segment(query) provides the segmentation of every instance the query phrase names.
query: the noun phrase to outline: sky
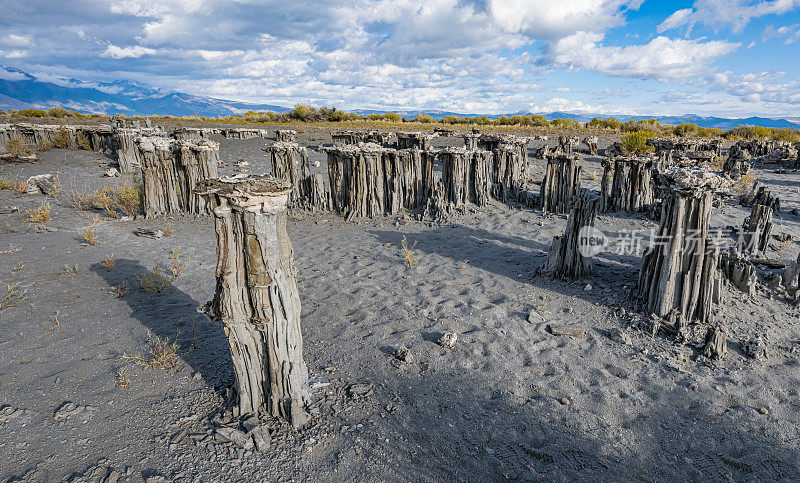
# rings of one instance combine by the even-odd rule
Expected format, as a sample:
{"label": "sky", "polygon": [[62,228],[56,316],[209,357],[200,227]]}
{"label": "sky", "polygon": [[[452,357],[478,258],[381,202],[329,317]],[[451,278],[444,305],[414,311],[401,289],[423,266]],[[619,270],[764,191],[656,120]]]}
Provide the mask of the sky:
{"label": "sky", "polygon": [[290,106],[300,102],[349,109],[437,109],[466,113],[567,112],[642,115],[672,115],[693,114],[733,117],[761,116],[800,119],[800,0],[704,0],[671,2],[651,0],[371,0],[290,1],[244,0],[0,0],[0,63],[54,82],[66,76],[88,81],[134,80],[171,90],[226,99]]}

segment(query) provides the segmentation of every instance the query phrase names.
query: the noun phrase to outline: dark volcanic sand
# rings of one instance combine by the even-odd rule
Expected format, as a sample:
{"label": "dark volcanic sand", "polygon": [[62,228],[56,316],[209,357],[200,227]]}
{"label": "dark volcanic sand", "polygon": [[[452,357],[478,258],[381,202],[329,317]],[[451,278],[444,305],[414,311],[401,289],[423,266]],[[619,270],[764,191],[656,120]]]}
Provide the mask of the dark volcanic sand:
{"label": "dark volcanic sand", "polygon": [[[69,189],[120,184],[122,179],[100,177],[111,161],[98,154],[53,149],[35,163],[0,165],[0,176],[59,173],[63,187],[45,232],[26,220],[25,210],[38,206],[44,197],[0,191],[0,210],[14,204],[19,212],[0,215],[0,280],[19,283],[28,295],[22,306],[0,311],[0,405],[10,406],[0,413],[0,480],[60,481],[81,474],[91,481],[114,470],[125,480],[138,481],[159,475],[171,480],[451,481],[534,480],[795,479],[798,473],[799,310],[763,287],[754,299],[728,287],[718,316],[730,329],[728,357],[715,366],[698,359],[696,351],[637,329],[620,308],[631,311],[640,255],[602,254],[594,277],[573,283],[554,281],[534,273],[544,262],[552,237],[563,232],[566,217],[495,203],[487,210],[461,215],[443,225],[414,221],[412,216],[346,223],[332,214],[291,213],[289,227],[302,289],[304,348],[314,390],[313,425],[296,433],[273,421],[273,448],[257,454],[214,440],[212,419],[224,403],[224,387],[233,384],[232,362],[221,328],[195,310],[214,293],[215,238],[210,218],[176,217],[169,220],[174,234],[157,240],[135,236],[136,227],[163,228],[164,220],[108,220],[100,225],[98,247],[82,247],[79,233],[91,213],[76,210],[68,200]],[[783,208],[772,231],[800,237],[799,216],[787,213],[799,203],[797,173],[774,174],[774,167],[756,169],[757,176],[781,196]],[[127,362],[122,355],[146,351],[147,333],[179,338],[183,355],[174,370],[155,370]],[[193,261],[164,294],[144,293],[136,279],[156,263],[166,266],[175,246]],[[249,160],[251,172],[267,171],[261,148],[271,140],[222,140],[221,158],[231,173],[238,158]],[[657,224],[643,215],[600,215],[598,227],[613,233],[633,227],[648,230]],[[713,226],[738,226],[749,211],[728,200],[713,215]],[[757,362],[744,356],[739,341],[753,335],[767,336],[769,359]],[[585,338],[551,335],[545,328],[550,322],[586,326]],[[420,264],[405,268],[398,244],[404,235],[415,244]],[[797,258],[796,242],[781,248],[775,240],[767,256],[788,261]],[[308,131],[299,140],[308,147],[330,142],[325,131]],[[448,330],[460,334],[454,348],[446,351],[434,342]],[[404,365],[390,356],[396,347],[410,348],[415,361]],[[68,400],[81,408],[58,423],[53,414]],[[607,331],[622,328],[632,337],[630,346],[609,339]],[[530,178],[541,181],[544,161],[531,159]],[[127,279],[129,294],[117,300],[108,291]],[[597,158],[583,157],[588,173],[603,174]],[[115,374],[123,366],[131,381],[127,388],[118,387]],[[112,251],[118,263],[110,272],[98,264]],[[528,320],[533,304],[546,296],[544,311]],[[310,157],[324,164],[324,155],[310,149]],[[57,311],[62,326],[48,330]],[[599,180],[586,180],[585,186],[598,188]]]}

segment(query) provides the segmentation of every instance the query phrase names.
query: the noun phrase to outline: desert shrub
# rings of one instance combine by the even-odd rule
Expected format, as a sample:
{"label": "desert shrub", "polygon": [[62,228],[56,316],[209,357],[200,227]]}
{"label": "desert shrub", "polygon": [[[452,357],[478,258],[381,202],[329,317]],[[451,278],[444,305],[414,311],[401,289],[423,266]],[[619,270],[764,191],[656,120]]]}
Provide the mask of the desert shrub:
{"label": "desert shrub", "polygon": [[526,126],[530,126],[533,124],[532,117],[530,116],[519,115],[515,115],[510,118],[510,123],[513,125]]}
{"label": "desert shrub", "polygon": [[600,118],[594,118],[585,124],[587,128],[598,129],[606,129],[619,130],[622,125],[622,123],[614,118],[598,119]]}
{"label": "desert shrub", "polygon": [[58,107],[54,107],[47,110],[47,116],[56,118],[75,117],[76,113],[75,111],[72,111],[59,106]]}
{"label": "desert shrub", "polygon": [[50,150],[54,148],[55,144],[51,141],[44,139],[40,139],[38,143],[37,142],[37,147],[40,152],[45,152]]}
{"label": "desert shrub", "polygon": [[19,283],[8,283],[4,291],[0,291],[0,310],[17,307],[27,299],[27,290],[19,291]]}
{"label": "desert shrub", "polygon": [[491,120],[485,115],[481,115],[483,116],[477,116],[472,119],[472,123],[478,125],[491,125]]}
{"label": "desert shrub", "polygon": [[42,118],[47,116],[47,112],[43,110],[37,109],[25,109],[23,110],[19,110],[17,113],[18,116],[23,117],[38,118]]}
{"label": "desert shrub", "polygon": [[78,131],[76,134],[76,143],[79,148],[85,150],[91,150],[91,146],[89,140],[86,135],[82,132]]}
{"label": "desert shrub", "polygon": [[312,106],[308,105],[301,104],[297,104],[288,114],[289,118],[300,121],[308,122],[313,121],[316,113],[316,111]]}
{"label": "desert shrub", "polygon": [[540,115],[535,115],[533,116],[532,117],[532,122],[533,126],[540,127],[549,127],[550,123],[544,116]]}
{"label": "desert shrub", "polygon": [[33,154],[33,149],[26,144],[22,138],[18,137],[12,137],[8,142],[8,152],[12,157],[17,158],[28,155]]}
{"label": "desert shrub", "polygon": [[642,120],[630,120],[620,125],[620,130],[627,132],[632,132],[645,130],[660,134],[665,133],[665,128],[655,119],[646,119]]}
{"label": "desert shrub", "polygon": [[581,127],[580,123],[576,120],[565,118],[559,118],[553,120],[550,122],[551,126],[560,129],[576,129]]}
{"label": "desert shrub", "polygon": [[97,228],[98,224],[97,220],[93,220],[91,224],[87,226],[79,233],[84,246],[97,246],[99,242],[96,233]]}
{"label": "desert shrub", "polygon": [[123,359],[129,360],[139,365],[150,367],[154,369],[160,368],[166,370],[174,368],[179,359],[180,346],[177,335],[174,340],[170,340],[168,337],[162,338],[153,334],[149,330],[147,334],[148,342],[148,349],[146,353],[128,354],[123,354]]}
{"label": "desert shrub", "polygon": [[622,149],[625,154],[642,154],[654,151],[654,147],[646,144],[647,139],[650,139],[656,137],[656,133],[649,131],[642,130],[630,132],[622,137],[621,144]]}
{"label": "desert shrub", "polygon": [[406,267],[413,267],[420,261],[416,255],[414,250],[416,246],[416,241],[413,245],[409,246],[406,236],[403,236],[401,243],[401,248],[403,255],[404,260]]}
{"label": "desert shrub", "polygon": [[390,113],[385,113],[383,116],[384,119],[391,122],[402,122],[402,118],[399,114],[392,112],[388,112]]}
{"label": "desert shrub", "polygon": [[430,123],[434,122],[434,118],[431,116],[427,114],[419,114],[413,119],[415,122],[424,123]]}
{"label": "desert shrub", "polygon": [[28,221],[31,222],[46,223],[50,220],[51,210],[51,206],[46,202],[42,202],[38,208],[33,209],[29,209],[25,212],[28,214]]}
{"label": "desert shrub", "polygon": [[695,137],[697,134],[698,128],[697,124],[691,123],[683,123],[674,127],[673,132],[676,136],[683,137]]}
{"label": "desert shrub", "polygon": [[787,128],[781,128],[777,129],[773,129],[770,138],[773,140],[779,141],[800,142],[800,130]]}
{"label": "desert shrub", "polygon": [[73,148],[73,141],[71,136],[69,132],[66,128],[62,126],[57,131],[54,137],[53,141],[56,147],[61,148]]}

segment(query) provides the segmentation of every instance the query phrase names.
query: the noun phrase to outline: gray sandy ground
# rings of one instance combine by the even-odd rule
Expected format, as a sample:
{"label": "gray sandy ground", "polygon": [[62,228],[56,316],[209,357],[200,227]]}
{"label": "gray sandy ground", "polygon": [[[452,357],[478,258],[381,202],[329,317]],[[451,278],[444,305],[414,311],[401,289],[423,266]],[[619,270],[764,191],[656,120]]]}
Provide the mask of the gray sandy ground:
{"label": "gray sandy ground", "polygon": [[[234,377],[228,348],[220,327],[196,311],[214,292],[215,238],[210,218],[175,217],[165,220],[108,220],[100,225],[98,247],[83,247],[79,235],[91,215],[70,205],[67,192],[122,183],[122,179],[100,177],[111,160],[95,153],[52,150],[35,163],[3,165],[1,175],[59,173],[63,187],[46,230],[26,221],[25,211],[45,199],[0,190],[0,208],[17,205],[19,212],[0,215],[0,279],[27,291],[27,300],[19,307],[0,312],[0,480],[49,481],[83,477],[90,482],[112,473],[125,482],[160,477],[171,480],[452,481],[536,480],[795,479],[800,471],[798,310],[763,286],[753,299],[728,287],[717,318],[730,327],[728,358],[715,365],[699,359],[695,350],[640,330],[632,313],[640,255],[605,253],[598,257],[597,273],[590,279],[573,282],[554,281],[537,274],[553,236],[562,233],[567,218],[498,203],[440,225],[416,221],[410,216],[346,223],[332,214],[291,213],[289,227],[302,289],[304,348],[314,390],[314,423],[296,432],[272,421],[273,447],[266,453],[248,452],[212,438],[213,424]],[[799,217],[788,212],[800,202],[796,173],[776,174],[768,166],[756,172],[780,196],[784,207],[773,231],[800,237]],[[146,351],[147,332],[180,340],[182,357],[173,370],[156,370],[131,364],[122,355]],[[166,266],[175,247],[193,261],[164,294],[144,293],[136,280],[156,264]],[[236,160],[247,159],[251,172],[265,172],[264,139],[222,141],[223,172],[234,172]],[[597,225],[609,233],[657,226],[644,215],[605,214]],[[713,215],[714,227],[739,226],[748,211],[728,199]],[[767,337],[770,358],[758,362],[745,356],[739,343],[753,334]],[[583,338],[551,335],[545,327],[557,323],[585,327]],[[795,260],[799,247],[772,241],[769,257]],[[404,235],[415,247],[420,263],[405,267],[399,245]],[[174,233],[158,240],[135,236],[137,227],[164,229],[166,223]],[[307,131],[300,136],[304,146],[330,142],[325,131]],[[587,179],[594,170],[601,176],[600,159],[586,156],[587,186],[597,189],[600,181]],[[459,334],[455,348],[443,349],[434,341],[450,330]],[[410,348],[415,360],[408,365],[390,357],[395,348]],[[606,335],[616,327],[630,335],[631,344],[617,342]],[[532,159],[531,180],[541,181],[544,161]],[[108,291],[127,280],[129,294],[117,300]],[[120,388],[114,375],[124,366],[131,384]],[[112,271],[98,265],[108,252],[118,260]],[[312,149],[310,155],[325,172],[324,155]],[[68,400],[78,406],[75,411],[58,411]],[[50,330],[56,311],[62,325]]]}

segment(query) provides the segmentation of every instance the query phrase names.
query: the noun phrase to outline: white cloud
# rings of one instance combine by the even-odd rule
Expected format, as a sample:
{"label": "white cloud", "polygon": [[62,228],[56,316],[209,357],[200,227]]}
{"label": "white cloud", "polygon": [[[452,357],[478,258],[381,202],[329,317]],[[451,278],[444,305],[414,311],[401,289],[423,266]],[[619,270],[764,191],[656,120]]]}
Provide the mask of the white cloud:
{"label": "white cloud", "polygon": [[792,25],[788,25],[775,28],[774,26],[770,25],[766,27],[762,34],[762,40],[766,41],[772,38],[783,38],[783,43],[789,45],[794,43],[800,40],[800,24],[796,24]]}
{"label": "white cloud", "polygon": [[695,11],[691,8],[684,9],[681,9],[676,11],[668,17],[661,23],[657,27],[657,32],[662,33],[668,30],[674,29],[684,25],[689,21]]}
{"label": "white cloud", "polygon": [[157,53],[157,50],[140,46],[139,45],[127,47],[121,47],[111,44],[110,43],[100,55],[102,57],[106,57],[115,59],[132,58],[138,58],[147,55],[153,55]]}
{"label": "white cloud", "polygon": [[626,46],[626,47],[598,45],[604,35],[582,32],[557,41],[551,48],[549,55],[554,63],[567,66],[573,69],[585,69],[617,77],[628,77],[663,80],[685,79],[706,73],[711,69],[710,64],[719,58],[729,54],[737,49],[741,44],[719,41],[710,41],[706,42],[684,39],[672,39],[661,36],[655,38],[647,44]]}
{"label": "white cloud", "polygon": [[675,12],[657,27],[659,33],[685,26],[690,30],[696,24],[700,24],[718,29],[726,28],[736,33],[741,33],[746,26],[751,20],[769,15],[781,15],[800,7],[800,0],[773,0],[769,1],[755,0],[696,0],[692,9],[682,9]]}
{"label": "white cloud", "polygon": [[9,33],[0,37],[0,46],[12,48],[30,48],[34,46],[33,36],[27,35],[21,35]]}
{"label": "white cloud", "polygon": [[523,33],[533,38],[555,40],[572,34],[578,31],[602,32],[608,29],[625,24],[624,11],[628,9],[638,9],[643,0],[562,0],[555,2],[551,0],[489,0],[489,10],[495,23],[507,31]]}
{"label": "white cloud", "polygon": [[786,75],[784,72],[770,72],[766,71],[753,73],[737,74],[728,71],[714,74],[705,81],[712,84],[726,93],[739,99],[743,102],[760,104],[767,103],[785,106],[800,104],[800,85],[797,81],[782,83],[777,81]]}

